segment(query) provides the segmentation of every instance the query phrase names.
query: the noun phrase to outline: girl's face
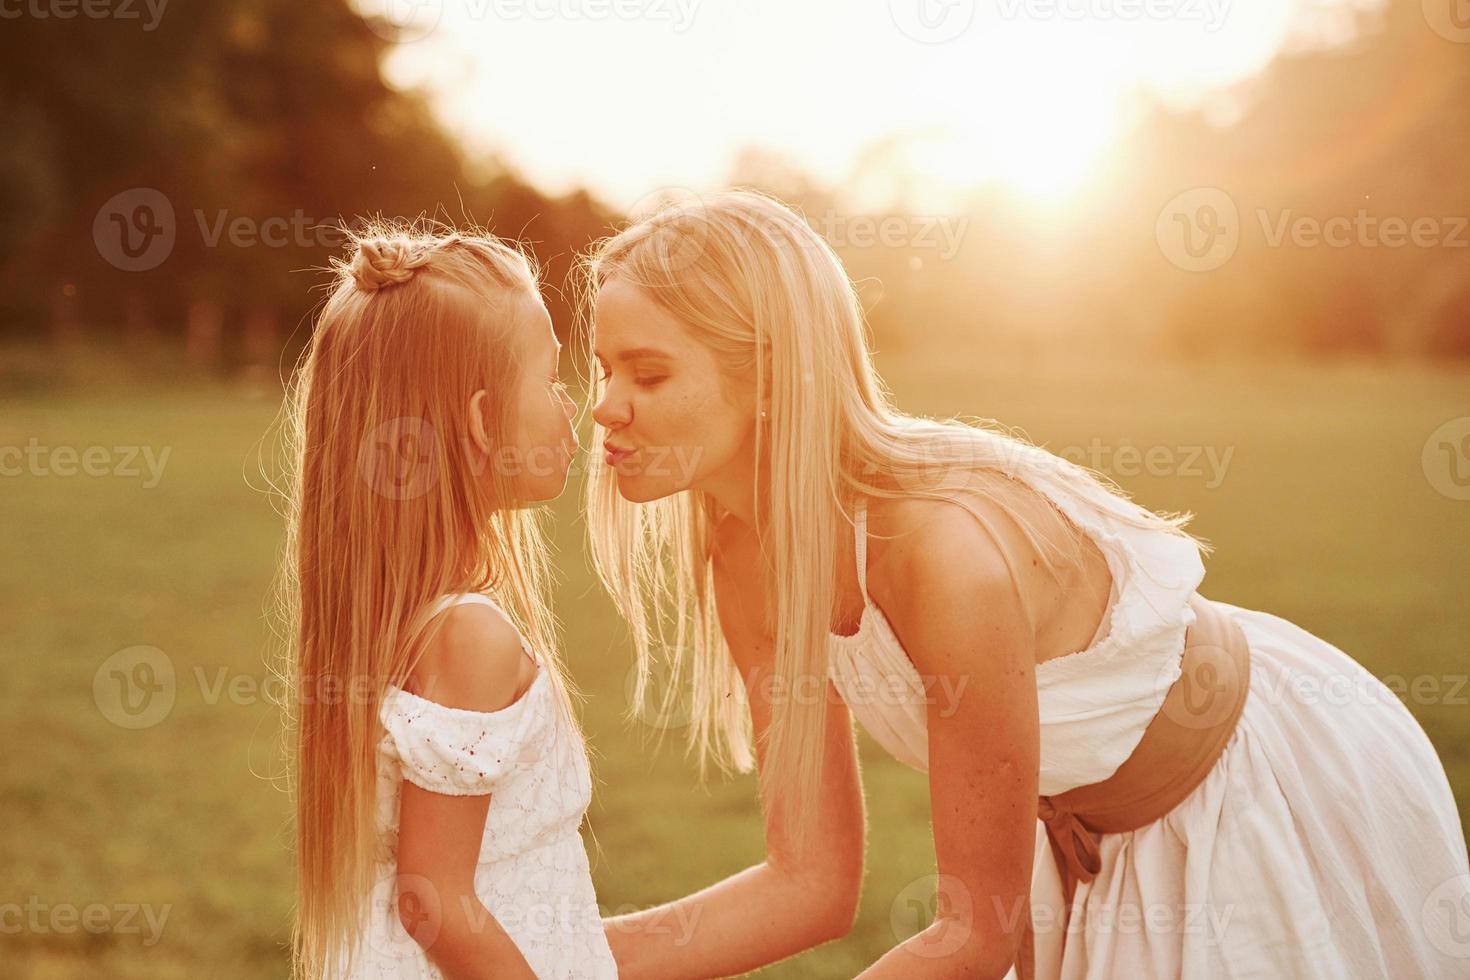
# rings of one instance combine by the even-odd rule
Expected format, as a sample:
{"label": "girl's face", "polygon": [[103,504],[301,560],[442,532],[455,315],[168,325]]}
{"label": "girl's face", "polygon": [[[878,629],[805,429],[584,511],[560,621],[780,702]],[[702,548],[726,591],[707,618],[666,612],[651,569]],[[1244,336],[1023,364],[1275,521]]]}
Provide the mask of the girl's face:
{"label": "girl's face", "polygon": [[549,314],[537,293],[520,291],[511,298],[508,312],[512,319],[511,342],[516,345],[518,389],[514,402],[516,429],[513,446],[493,450],[489,465],[498,466],[512,479],[516,501],[531,503],[555,499],[563,492],[578,444],[571,424],[577,408],[559,379],[559,354],[561,347],[555,336]]}
{"label": "girl's face", "polygon": [[593,419],[607,430],[603,461],[614,468],[619,493],[627,500],[644,503],[690,488],[710,491],[750,484],[754,462],[755,416],[754,385],[735,385],[720,372],[714,353],[638,287],[614,276],[601,286],[595,303],[596,343],[594,353],[605,384],[602,397],[592,410]]}

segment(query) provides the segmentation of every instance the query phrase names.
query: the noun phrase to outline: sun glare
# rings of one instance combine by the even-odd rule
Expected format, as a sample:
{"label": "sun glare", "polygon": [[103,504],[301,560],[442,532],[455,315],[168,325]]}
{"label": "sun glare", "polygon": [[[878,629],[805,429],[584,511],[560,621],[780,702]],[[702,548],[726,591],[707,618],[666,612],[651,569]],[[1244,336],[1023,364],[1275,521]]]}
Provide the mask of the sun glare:
{"label": "sun glare", "polygon": [[725,183],[742,146],[772,151],[819,180],[837,185],[883,166],[903,168],[892,179],[936,208],[979,185],[1000,184],[1041,205],[1074,195],[1125,134],[1131,99],[1141,90],[1207,95],[1258,71],[1284,41],[1295,3],[1236,6],[1225,0],[1177,0],[1178,16],[1126,22],[1107,15],[1111,4],[1063,0],[1049,6],[1012,0],[979,8],[973,23],[946,43],[923,43],[902,30],[894,10],[906,0],[855,8],[845,4],[721,5],[693,0],[648,0],[646,19],[589,21],[565,15],[579,8],[562,4],[559,16],[506,18],[490,0],[444,0],[437,20],[388,59],[388,75],[397,84],[425,89],[448,129],[463,140],[471,154],[508,160],[528,179],[554,194],[583,185],[623,208],[670,184],[698,189]]}

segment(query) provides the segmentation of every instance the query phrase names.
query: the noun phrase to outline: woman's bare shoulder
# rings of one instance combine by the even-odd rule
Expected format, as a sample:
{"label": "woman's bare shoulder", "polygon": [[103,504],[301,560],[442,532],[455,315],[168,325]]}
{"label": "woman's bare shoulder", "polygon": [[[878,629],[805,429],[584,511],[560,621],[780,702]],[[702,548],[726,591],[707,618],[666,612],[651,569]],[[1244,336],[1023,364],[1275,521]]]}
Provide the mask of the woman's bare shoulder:
{"label": "woman's bare shoulder", "polygon": [[1068,531],[1063,516],[1039,494],[1020,492],[1010,499],[1012,510],[985,492],[965,492],[959,500],[912,497],[870,501],[870,592],[882,603],[885,598],[895,604],[919,582],[960,581],[985,583],[996,593],[1044,598],[1056,586],[1043,558],[1021,522],[1042,540],[1065,551],[1068,547]]}
{"label": "woman's bare shoulder", "polygon": [[960,572],[960,567],[986,566],[999,559],[1002,545],[986,527],[1010,522],[1004,510],[993,502],[969,494],[963,501],[912,497],[873,500],[869,504],[869,546],[872,556],[869,562],[869,578],[875,587],[881,588],[887,579],[908,580],[917,573],[927,577]]}

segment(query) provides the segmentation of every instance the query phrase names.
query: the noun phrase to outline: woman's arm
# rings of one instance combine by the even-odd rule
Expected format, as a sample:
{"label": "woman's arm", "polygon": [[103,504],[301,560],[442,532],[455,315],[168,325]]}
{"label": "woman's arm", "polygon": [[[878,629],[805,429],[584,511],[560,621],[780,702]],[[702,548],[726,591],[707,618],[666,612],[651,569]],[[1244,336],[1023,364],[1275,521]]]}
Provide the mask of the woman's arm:
{"label": "woman's arm", "polygon": [[[837,697],[829,700],[818,831],[805,851],[796,849],[778,812],[765,807],[766,860],[701,891],[666,905],[605,921],[607,935],[623,980],[723,977],[747,972],[848,934],[855,918],[863,871],[865,819],[852,727],[847,709]],[[766,766],[764,734],[771,724],[772,705],[758,694],[774,689],[764,681],[773,671],[773,645],[764,609],[763,577],[759,561],[748,541],[723,527],[714,572],[717,602],[723,634],[745,682],[756,740],[758,767]]]}
{"label": "woman's arm", "polygon": [[860,976],[865,980],[885,978],[1003,978],[1014,962],[1027,916],[1035,841],[1039,764],[1039,722],[1035,680],[1035,641],[1010,573],[997,544],[969,514],[952,504],[934,503],[924,522],[889,545],[884,581],[895,584],[884,592],[885,612],[921,676],[941,682],[925,685],[927,691],[959,692],[953,699],[932,701],[927,708],[929,772],[934,840],[939,871],[938,910],[932,925],[893,949]]}
{"label": "woman's arm", "polygon": [[[475,893],[474,882],[491,795],[453,796],[430,792],[406,780],[402,782],[397,867],[398,916],[405,929],[447,980],[488,980],[492,978],[528,978],[535,976],[518,947]],[[414,686],[433,695],[435,701],[449,707],[488,712],[499,710],[513,702],[524,684],[527,662],[516,631],[496,612],[481,605],[459,605],[445,612],[446,620],[411,676]]]}

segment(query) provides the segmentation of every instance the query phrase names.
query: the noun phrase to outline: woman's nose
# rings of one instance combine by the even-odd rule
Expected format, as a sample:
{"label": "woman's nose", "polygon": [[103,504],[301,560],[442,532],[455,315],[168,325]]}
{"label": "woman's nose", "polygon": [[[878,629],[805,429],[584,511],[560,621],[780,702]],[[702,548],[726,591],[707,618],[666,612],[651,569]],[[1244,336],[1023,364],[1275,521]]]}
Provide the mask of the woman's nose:
{"label": "woman's nose", "polygon": [[626,401],[615,396],[612,386],[608,385],[604,389],[601,399],[594,406],[592,410],[592,416],[595,422],[602,427],[612,429],[627,424],[631,415],[630,408]]}

